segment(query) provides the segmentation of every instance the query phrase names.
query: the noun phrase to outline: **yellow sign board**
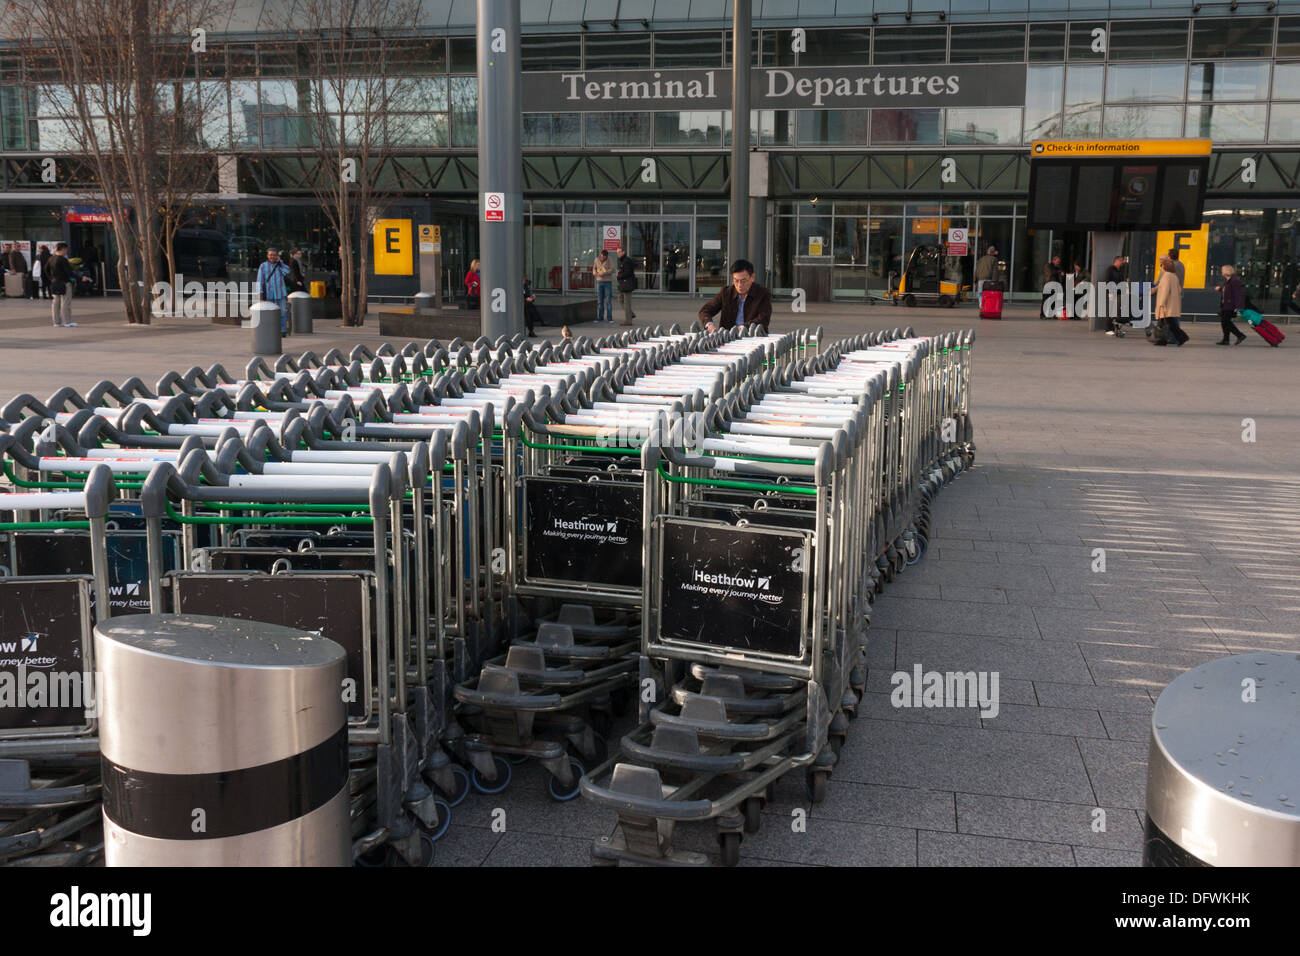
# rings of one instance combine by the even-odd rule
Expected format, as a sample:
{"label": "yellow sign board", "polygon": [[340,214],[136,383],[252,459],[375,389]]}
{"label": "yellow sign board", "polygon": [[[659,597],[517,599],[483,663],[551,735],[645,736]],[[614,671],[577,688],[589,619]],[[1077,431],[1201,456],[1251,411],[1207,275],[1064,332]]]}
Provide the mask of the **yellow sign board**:
{"label": "yellow sign board", "polygon": [[376,275],[392,275],[409,276],[413,274],[413,251],[412,222],[408,219],[381,219],[376,222],[373,231],[374,269]]}
{"label": "yellow sign board", "polygon": [[1157,139],[1153,140],[1117,140],[1035,141],[1031,148],[1031,158],[1130,157],[1175,156],[1210,156],[1212,144],[1211,139]]}
{"label": "yellow sign board", "polygon": [[436,243],[441,241],[439,225],[431,225],[421,224],[419,227],[419,241],[422,243]]}
{"label": "yellow sign board", "polygon": [[819,256],[823,255],[823,251],[824,241],[823,237],[809,237],[809,247],[808,256]]}
{"label": "yellow sign board", "polygon": [[1162,257],[1171,249],[1177,248],[1179,252],[1179,261],[1183,264],[1185,272],[1184,289],[1204,289],[1206,285],[1206,272],[1209,224],[1203,224],[1198,231],[1187,230],[1179,231],[1162,231],[1157,233],[1156,257]]}
{"label": "yellow sign board", "polygon": [[950,219],[946,218],[941,219],[936,217],[911,218],[911,230],[914,235],[936,235],[946,232],[949,227]]}

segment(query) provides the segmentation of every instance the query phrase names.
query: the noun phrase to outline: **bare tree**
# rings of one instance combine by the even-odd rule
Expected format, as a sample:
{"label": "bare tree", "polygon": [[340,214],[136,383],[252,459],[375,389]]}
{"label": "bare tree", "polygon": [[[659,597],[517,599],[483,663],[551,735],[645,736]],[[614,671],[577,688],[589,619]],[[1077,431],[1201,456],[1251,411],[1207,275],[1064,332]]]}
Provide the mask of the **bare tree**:
{"label": "bare tree", "polygon": [[[389,116],[406,110],[429,109],[429,104],[414,103],[419,86],[416,76],[386,70],[384,38],[414,33],[420,19],[417,0],[291,0],[287,22],[294,25],[300,71],[297,109],[307,117],[314,170],[309,183],[338,239],[342,307],[343,325],[362,325],[367,309],[368,242],[373,227],[396,192],[384,168],[390,163],[399,134]],[[286,27],[283,21],[273,27],[282,34]]]}
{"label": "bare tree", "polygon": [[74,12],[62,5],[35,0],[19,6],[19,16],[9,22],[23,54],[27,78],[46,115],[56,117],[61,140],[39,146],[76,155],[86,162],[97,188],[86,197],[105,204],[111,215],[119,252],[118,275],[129,322],[147,324],[151,313],[145,299],[135,292],[142,283],[148,290],[158,281],[161,244],[166,237],[171,264],[170,241],[176,230],[165,226],[210,178],[191,132],[202,120],[203,99],[176,99],[176,88],[196,51],[193,42],[209,28],[218,7],[214,0],[79,0]]}

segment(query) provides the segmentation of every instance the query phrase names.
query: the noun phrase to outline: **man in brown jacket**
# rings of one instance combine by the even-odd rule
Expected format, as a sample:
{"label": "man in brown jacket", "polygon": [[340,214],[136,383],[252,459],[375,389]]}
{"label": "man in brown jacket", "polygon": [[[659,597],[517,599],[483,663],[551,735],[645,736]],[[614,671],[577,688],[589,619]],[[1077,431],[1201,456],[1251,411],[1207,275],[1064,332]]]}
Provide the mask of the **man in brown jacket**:
{"label": "man in brown jacket", "polygon": [[[768,330],[772,312],[771,294],[768,289],[754,281],[754,265],[747,260],[741,259],[732,264],[732,283],[719,291],[698,313],[699,320],[711,329],[717,327],[727,329],[737,326],[757,324]],[[720,313],[720,318],[716,324],[712,319]]]}

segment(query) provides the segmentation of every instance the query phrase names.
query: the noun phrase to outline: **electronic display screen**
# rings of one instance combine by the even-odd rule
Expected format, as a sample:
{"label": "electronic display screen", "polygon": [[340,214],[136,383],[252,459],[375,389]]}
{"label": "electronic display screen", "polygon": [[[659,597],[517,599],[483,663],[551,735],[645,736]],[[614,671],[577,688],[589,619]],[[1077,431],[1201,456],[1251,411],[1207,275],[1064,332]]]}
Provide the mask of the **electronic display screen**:
{"label": "electronic display screen", "polygon": [[1028,227],[1117,231],[1144,230],[1198,229],[1201,225],[1209,158],[1193,157],[1107,158],[1103,157],[1038,159],[1031,162]]}

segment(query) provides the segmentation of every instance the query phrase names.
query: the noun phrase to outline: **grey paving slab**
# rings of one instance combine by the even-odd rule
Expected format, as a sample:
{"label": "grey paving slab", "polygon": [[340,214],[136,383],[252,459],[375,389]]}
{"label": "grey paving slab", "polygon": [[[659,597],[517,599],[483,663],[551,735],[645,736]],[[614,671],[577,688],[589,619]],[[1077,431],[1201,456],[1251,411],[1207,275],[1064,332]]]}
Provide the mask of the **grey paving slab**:
{"label": "grey paving slab", "polygon": [[946,601],[972,603],[1007,604],[1005,589],[995,586],[983,588],[954,585],[943,585],[941,597]]}
{"label": "grey paving slab", "polygon": [[440,867],[481,866],[503,836],[483,827],[458,824],[453,817],[453,822],[446,833],[435,845],[434,865]]}
{"label": "grey paving slab", "polygon": [[1030,589],[1013,587],[1004,589],[1004,593],[1009,604],[1051,608],[1096,609],[1098,605],[1095,595],[1089,592],[1071,593],[1063,593],[1055,591],[1050,584],[1042,587]]}
{"label": "grey paving slab", "polygon": [[1099,805],[1125,807],[1144,811],[1146,784],[1145,777],[1148,745],[1143,742],[1078,738],[1077,742]]}
{"label": "grey paving slab", "polygon": [[1149,716],[1154,706],[1153,700],[1145,688],[1132,686],[1098,685],[1071,683],[1059,683],[1045,680],[1033,682],[1037,702],[1043,706],[1103,710]]}
{"label": "grey paving slab", "polygon": [[934,724],[978,728],[980,724],[979,710],[973,707],[948,707],[894,706],[891,693],[879,693],[868,690],[859,703],[859,719],[864,717],[879,720],[896,720],[928,724]]}
{"label": "grey paving slab", "polygon": [[590,865],[590,852],[592,841],[537,833],[507,830],[482,865],[492,867],[585,867]]}
{"label": "grey paving slab", "polygon": [[954,634],[1036,638],[1040,636],[1031,609],[972,602],[941,602],[893,598],[879,602],[873,622],[886,627],[901,627]]}
{"label": "grey paving slab", "polygon": [[982,726],[986,729],[997,731],[1015,731],[1044,734],[1055,734],[1073,737],[1109,737],[1097,711],[1090,710],[1041,706],[1029,706],[1005,703],[1000,706],[996,717],[981,719]]}
{"label": "grey paving slab", "polygon": [[1030,841],[1141,851],[1143,827],[1139,814],[1129,808],[1015,799],[978,794],[957,793],[956,800],[958,829],[961,833]]}
{"label": "grey paving slab", "polygon": [[1200,664],[1228,655],[1230,651],[1222,644],[1216,649],[1205,643],[1205,649],[1193,650],[1114,643],[1109,644],[1081,643],[1076,645],[1084,656],[1097,684],[1120,684],[1133,687],[1142,687],[1156,694],[1178,675]]}
{"label": "grey paving slab", "polygon": [[1142,852],[1081,846],[1074,846],[1073,850],[1076,865],[1080,867],[1142,867]]}
{"label": "grey paving slab", "polygon": [[1106,729],[1108,737],[1115,740],[1126,740],[1138,742],[1145,742],[1149,740],[1151,731],[1151,719],[1149,714],[1131,713],[1120,713],[1102,710],[1099,714]]}
{"label": "grey paving slab", "polygon": [[990,866],[1074,866],[1074,858],[1069,845],[1043,843],[961,834],[950,834],[919,831],[918,836],[918,862],[920,866],[958,866],[967,867]]}
{"label": "grey paving slab", "polygon": [[1091,684],[1095,682],[1085,659],[1076,646],[1068,643],[1028,639],[964,636],[958,641],[950,635],[904,631],[899,634],[896,662],[899,670],[910,671],[917,662],[926,670],[953,671],[997,671],[1000,677],[1021,680],[1050,680]]}
{"label": "grey paving slab", "polygon": [[1033,615],[1044,640],[1050,642],[1106,643],[1122,645],[1164,647],[1211,652],[1222,651],[1222,643],[1211,627],[1200,617],[1175,617],[1162,608],[1137,611],[1117,611],[1074,609],[1033,608]]}
{"label": "grey paving slab", "polygon": [[816,818],[895,827],[948,831],[956,830],[954,794],[944,791],[862,784],[844,778],[844,774],[837,774],[834,778],[823,803],[813,807],[811,812]]}
{"label": "grey paving slab", "polygon": [[941,733],[932,725],[905,722],[858,719],[840,757],[835,776],[862,783],[913,787],[922,789],[976,792],[1071,802],[1085,802],[1095,799],[1074,739],[1050,735],[943,727]]}

